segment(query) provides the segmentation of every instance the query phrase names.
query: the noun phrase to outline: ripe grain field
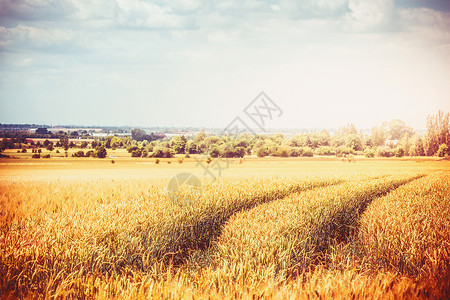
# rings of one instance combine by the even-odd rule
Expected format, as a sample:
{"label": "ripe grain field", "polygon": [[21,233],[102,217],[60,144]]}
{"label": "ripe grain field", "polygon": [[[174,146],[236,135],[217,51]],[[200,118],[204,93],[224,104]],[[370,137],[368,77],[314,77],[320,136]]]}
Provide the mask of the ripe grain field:
{"label": "ripe grain field", "polygon": [[[409,298],[445,298],[449,296],[450,210],[449,202],[450,162],[425,160],[361,160],[354,163],[345,163],[339,160],[303,159],[251,159],[233,162],[214,183],[193,160],[155,164],[152,160],[120,158],[114,160],[58,158],[38,162],[27,159],[0,159],[0,296],[34,298],[283,298],[349,297],[368,298],[390,297]],[[181,188],[176,199],[165,191],[170,178],[179,173],[193,173],[201,180],[202,189]]]}

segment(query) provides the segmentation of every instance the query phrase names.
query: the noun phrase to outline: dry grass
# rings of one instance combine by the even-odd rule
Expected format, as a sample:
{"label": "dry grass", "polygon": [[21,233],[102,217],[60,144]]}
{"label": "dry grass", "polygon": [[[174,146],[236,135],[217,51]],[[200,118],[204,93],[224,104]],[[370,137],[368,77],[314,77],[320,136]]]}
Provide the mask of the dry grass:
{"label": "dry grass", "polygon": [[[69,298],[249,298],[260,297],[273,298],[348,297],[369,298],[392,297],[445,297],[448,293],[447,286],[438,283],[448,276],[449,230],[448,185],[449,175],[436,169],[448,169],[448,164],[404,162],[387,163],[345,164],[338,165],[333,162],[270,164],[262,160],[231,167],[232,175],[212,184],[204,177],[202,191],[182,190],[175,201],[167,195],[165,188],[170,175],[191,166],[182,165],[152,166],[149,171],[138,165],[136,177],[119,176],[126,170],[97,162],[107,177],[93,180],[73,176],[84,169],[79,165],[67,169],[67,176],[49,177],[45,166],[44,177],[11,176],[0,182],[1,229],[0,234],[0,296],[22,297]],[[35,165],[17,167],[24,175],[28,169],[41,175]],[[277,174],[286,173],[286,177],[267,177],[271,169]],[[248,178],[253,169],[262,178]],[[14,166],[7,165],[7,172],[14,175]],[[430,174],[418,180],[417,173]]]}

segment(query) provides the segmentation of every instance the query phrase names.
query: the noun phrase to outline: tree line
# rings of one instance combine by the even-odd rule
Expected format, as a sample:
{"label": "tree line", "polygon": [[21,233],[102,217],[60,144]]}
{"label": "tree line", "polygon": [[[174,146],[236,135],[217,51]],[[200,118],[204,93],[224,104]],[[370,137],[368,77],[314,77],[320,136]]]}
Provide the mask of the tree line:
{"label": "tree line", "polygon": [[[442,157],[450,155],[449,113],[439,112],[435,115],[427,116],[427,126],[425,136],[421,136],[398,118],[371,129],[371,134],[364,134],[352,124],[345,125],[332,135],[326,130],[317,133],[301,134],[288,138],[281,134],[267,135],[257,135],[243,134],[237,137],[223,136],[208,134],[203,132],[191,137],[182,136],[175,136],[170,139],[162,135],[153,133],[147,134],[144,130],[138,129],[131,130],[131,137],[108,136],[104,138],[95,140],[89,143],[85,141],[76,142],[69,142],[68,136],[61,136],[60,140],[54,144],[47,140],[42,143],[30,143],[28,147],[36,149],[43,147],[50,151],[61,146],[66,152],[70,148],[89,148],[93,149],[85,153],[82,149],[72,156],[82,157],[87,156],[106,157],[108,149],[126,149],[132,157],[144,157],[167,158],[173,157],[178,154],[188,157],[193,154],[200,154],[207,155],[213,158],[241,158],[247,155],[283,157],[311,157],[315,155],[342,157],[356,155],[364,155],[368,157],[438,156]],[[27,143],[21,138],[4,138],[0,144],[0,149],[14,148],[19,149],[27,147]]]}

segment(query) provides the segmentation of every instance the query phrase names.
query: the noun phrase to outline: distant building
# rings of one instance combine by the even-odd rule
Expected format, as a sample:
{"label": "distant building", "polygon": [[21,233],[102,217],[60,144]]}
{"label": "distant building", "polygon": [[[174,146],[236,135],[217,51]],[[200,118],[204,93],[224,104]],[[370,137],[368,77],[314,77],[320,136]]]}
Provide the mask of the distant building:
{"label": "distant building", "polygon": [[391,140],[386,140],[385,142],[385,146],[396,146],[398,144],[399,140],[395,139],[395,140],[393,139]]}

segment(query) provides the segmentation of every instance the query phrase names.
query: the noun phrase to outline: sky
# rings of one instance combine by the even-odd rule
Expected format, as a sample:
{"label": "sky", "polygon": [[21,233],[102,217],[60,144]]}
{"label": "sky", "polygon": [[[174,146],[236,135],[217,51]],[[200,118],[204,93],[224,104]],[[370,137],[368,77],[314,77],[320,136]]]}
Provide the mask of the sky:
{"label": "sky", "polygon": [[281,110],[263,126],[274,128],[336,128],[351,122],[359,128],[370,128],[392,119],[401,119],[414,128],[425,128],[427,114],[435,114],[440,109],[450,112],[450,0],[231,0],[154,0],[0,0],[0,123],[31,123],[61,125],[208,127],[224,128],[237,117],[247,122],[244,109],[263,91]]}

